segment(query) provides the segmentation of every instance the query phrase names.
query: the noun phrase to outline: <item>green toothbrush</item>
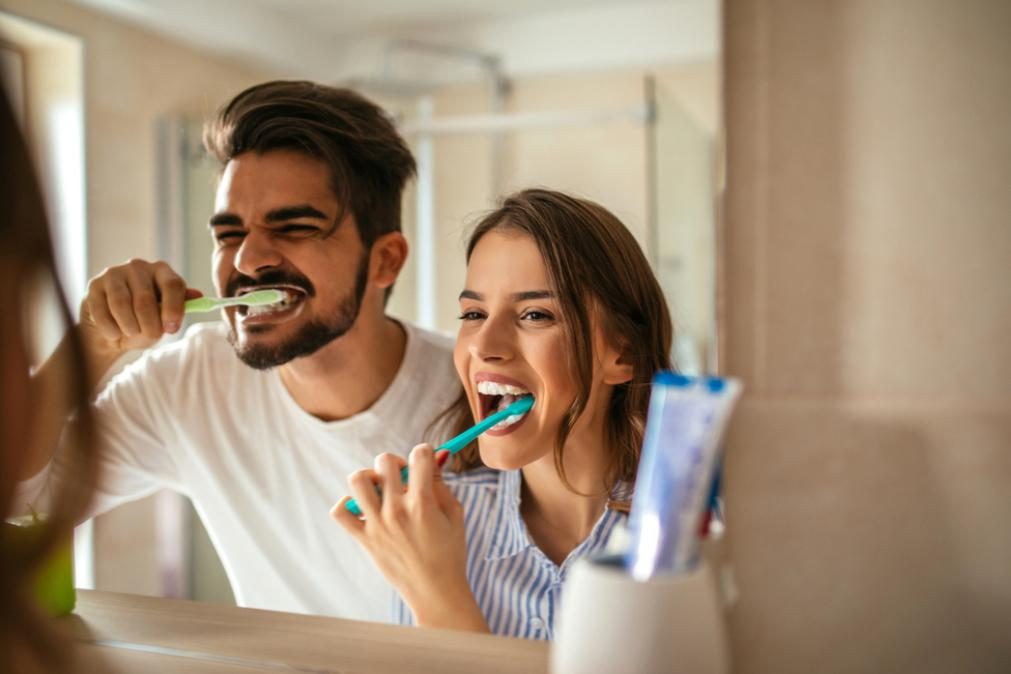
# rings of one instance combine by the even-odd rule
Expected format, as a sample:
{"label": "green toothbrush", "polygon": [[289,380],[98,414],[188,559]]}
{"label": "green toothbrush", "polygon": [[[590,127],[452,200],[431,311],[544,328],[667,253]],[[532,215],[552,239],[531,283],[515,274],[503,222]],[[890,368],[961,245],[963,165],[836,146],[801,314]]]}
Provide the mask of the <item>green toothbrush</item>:
{"label": "green toothbrush", "polygon": [[[438,447],[435,451],[448,450],[450,455],[457,453],[480,435],[506,419],[510,416],[526,414],[533,407],[534,399],[531,395],[525,395],[503,409],[491,415],[472,427]],[[346,509],[354,515],[361,516],[362,512],[355,500],[351,499],[345,505]],[[401,470],[401,481],[407,483],[408,469],[405,465]]]}
{"label": "green toothbrush", "polygon": [[262,306],[274,304],[282,301],[285,296],[282,291],[275,289],[265,289],[247,293],[243,295],[223,298],[201,297],[185,301],[184,314],[209,312],[223,307],[240,305],[251,306]]}

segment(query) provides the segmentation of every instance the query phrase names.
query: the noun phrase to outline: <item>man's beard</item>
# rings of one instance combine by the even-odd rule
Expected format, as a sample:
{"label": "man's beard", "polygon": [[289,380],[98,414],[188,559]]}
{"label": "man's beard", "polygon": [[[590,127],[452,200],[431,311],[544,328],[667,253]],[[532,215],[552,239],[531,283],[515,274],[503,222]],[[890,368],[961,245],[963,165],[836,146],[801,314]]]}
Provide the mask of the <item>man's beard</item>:
{"label": "man's beard", "polygon": [[[302,326],[294,336],[277,345],[248,345],[243,348],[239,346],[234,326],[229,332],[228,338],[240,360],[254,369],[265,370],[285,364],[296,358],[309,355],[347,333],[353,326],[359,314],[367,282],[369,255],[367,250],[361,257],[356,274],[354,289],[340,303],[334,315],[329,318],[311,320]],[[256,280],[245,277],[234,278],[229,284],[229,288],[250,285],[291,284],[305,289],[307,296],[312,297],[315,290],[307,278],[283,272],[267,272]]]}

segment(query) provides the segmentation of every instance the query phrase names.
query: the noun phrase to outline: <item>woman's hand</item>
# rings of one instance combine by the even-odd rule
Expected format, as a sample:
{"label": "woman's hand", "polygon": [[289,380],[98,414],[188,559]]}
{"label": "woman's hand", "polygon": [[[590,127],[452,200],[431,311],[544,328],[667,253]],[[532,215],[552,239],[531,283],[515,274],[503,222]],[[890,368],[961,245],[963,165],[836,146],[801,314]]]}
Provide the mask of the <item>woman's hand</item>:
{"label": "woman's hand", "polygon": [[[360,470],[347,477],[351,493],[331,509],[331,516],[340,524],[367,550],[382,573],[398,591],[412,611],[419,626],[448,628],[488,632],[487,625],[469,587],[466,576],[466,542],[462,507],[442,481],[440,469],[431,444],[414,447],[409,456],[409,481],[405,490],[399,474],[406,461],[393,454],[385,453],[375,458],[375,470]],[[345,504],[354,496],[364,516],[360,519],[346,509]]]}

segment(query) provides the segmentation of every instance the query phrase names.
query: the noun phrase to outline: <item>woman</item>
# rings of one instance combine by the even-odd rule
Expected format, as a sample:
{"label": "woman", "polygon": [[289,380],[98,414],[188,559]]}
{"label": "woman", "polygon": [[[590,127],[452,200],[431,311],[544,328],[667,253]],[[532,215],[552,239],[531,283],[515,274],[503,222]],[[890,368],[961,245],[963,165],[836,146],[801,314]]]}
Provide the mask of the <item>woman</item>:
{"label": "woman", "polygon": [[651,378],[656,371],[670,368],[671,323],[662,291],[634,237],[612,214],[597,204],[548,190],[526,190],[510,197],[477,225],[467,247],[467,282],[460,296],[461,322],[453,360],[465,392],[449,414],[456,433],[526,394],[535,397],[533,410],[486,433],[454,461],[453,470],[442,479],[430,444],[417,447],[409,454],[410,480],[405,492],[399,483],[403,460],[389,453],[377,457],[374,470],[357,471],[348,482],[365,518],[354,518],[339,501],[332,514],[367,550],[406,603],[399,611],[401,622],[533,638],[550,639],[564,578],[573,560],[602,551],[628,509],[643,434]]}

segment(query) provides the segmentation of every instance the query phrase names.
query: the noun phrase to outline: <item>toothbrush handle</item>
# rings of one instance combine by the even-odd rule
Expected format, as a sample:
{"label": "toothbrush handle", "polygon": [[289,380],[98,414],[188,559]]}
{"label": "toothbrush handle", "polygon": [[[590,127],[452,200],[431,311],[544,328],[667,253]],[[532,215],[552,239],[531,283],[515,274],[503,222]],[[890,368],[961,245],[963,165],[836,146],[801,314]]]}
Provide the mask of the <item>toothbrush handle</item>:
{"label": "toothbrush handle", "polygon": [[[360,509],[356,501],[353,499],[346,504],[346,509],[353,514],[360,517],[363,514]],[[404,466],[400,471],[402,485],[408,483],[408,476],[409,472],[407,466]],[[437,460],[438,466],[443,466],[453,452],[441,455]],[[444,445],[436,450],[438,452],[445,448]]]}
{"label": "toothbrush handle", "polygon": [[[483,433],[510,416],[517,413],[517,406],[518,402],[490,416],[436,448],[436,452],[443,450],[448,450],[448,454],[444,456],[440,464],[444,463],[447,457],[458,452]],[[356,501],[352,499],[346,503],[346,510],[357,516],[361,517],[362,513]],[[408,477],[408,469],[405,465],[401,470],[401,482],[406,484]],[[524,413],[529,410],[532,405],[532,400],[528,400],[526,404],[521,406]]]}
{"label": "toothbrush handle", "polygon": [[210,297],[201,297],[193,299],[187,300],[184,305],[184,314],[197,313],[203,313],[215,310],[219,305],[218,301]]}

